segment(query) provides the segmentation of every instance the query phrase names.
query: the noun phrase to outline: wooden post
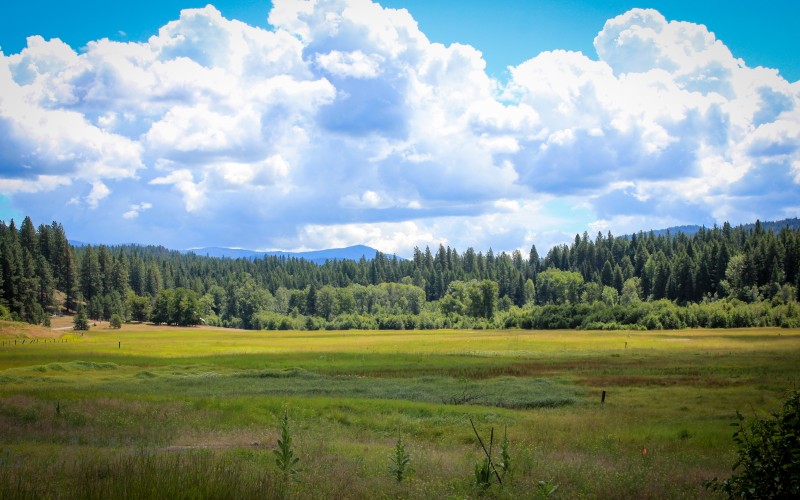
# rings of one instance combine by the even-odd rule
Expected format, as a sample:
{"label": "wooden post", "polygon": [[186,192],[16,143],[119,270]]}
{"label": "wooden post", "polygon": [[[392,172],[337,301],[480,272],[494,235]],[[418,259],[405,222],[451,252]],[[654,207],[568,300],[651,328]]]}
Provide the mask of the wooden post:
{"label": "wooden post", "polygon": [[601,403],[604,403],[606,398],[606,392],[604,389],[602,392],[601,399]]}

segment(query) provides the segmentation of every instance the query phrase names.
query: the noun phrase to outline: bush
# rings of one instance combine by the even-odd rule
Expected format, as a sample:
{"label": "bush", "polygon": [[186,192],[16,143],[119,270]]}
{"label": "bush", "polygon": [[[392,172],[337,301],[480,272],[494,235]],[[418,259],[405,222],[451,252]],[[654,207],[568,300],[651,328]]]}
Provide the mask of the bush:
{"label": "bush", "polygon": [[726,493],[730,498],[800,498],[800,407],[800,392],[794,390],[785,401],[781,411],[772,413],[771,418],[746,421],[742,415],[737,412],[738,428],[733,437],[738,449],[738,459],[733,467],[734,475],[720,482],[716,479],[706,482],[706,487]]}
{"label": "bush", "polygon": [[648,314],[644,319],[644,325],[647,330],[662,330],[663,326],[657,317],[657,316],[653,314]]}
{"label": "bush", "polygon": [[90,328],[85,310],[81,307],[73,319],[73,325],[74,330],[83,331],[89,330]]}
{"label": "bush", "polygon": [[111,315],[109,322],[111,328],[119,329],[122,325],[122,320],[120,316],[120,315],[115,313]]}

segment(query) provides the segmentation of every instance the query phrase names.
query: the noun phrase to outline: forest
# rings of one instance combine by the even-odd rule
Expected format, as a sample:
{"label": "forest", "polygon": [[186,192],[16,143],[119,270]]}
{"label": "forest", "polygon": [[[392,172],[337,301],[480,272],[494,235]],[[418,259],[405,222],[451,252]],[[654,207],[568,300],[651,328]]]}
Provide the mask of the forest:
{"label": "forest", "polygon": [[352,329],[524,328],[547,329],[670,329],[700,327],[800,326],[797,292],[800,282],[800,226],[797,219],[733,227],[728,223],[692,233],[644,232],[626,236],[576,234],[573,243],[553,247],[542,258],[534,245],[528,253],[463,250],[440,246],[436,250],[415,248],[411,260],[377,252],[373,259],[333,260],[320,265],[301,259],[269,256],[253,259],[214,258],[152,246],[126,245],[71,245],[60,223],[36,225],[26,216],[18,228],[14,220],[0,223],[0,318],[49,325],[51,316],[65,314],[96,320],[188,326],[200,324],[257,330]]}

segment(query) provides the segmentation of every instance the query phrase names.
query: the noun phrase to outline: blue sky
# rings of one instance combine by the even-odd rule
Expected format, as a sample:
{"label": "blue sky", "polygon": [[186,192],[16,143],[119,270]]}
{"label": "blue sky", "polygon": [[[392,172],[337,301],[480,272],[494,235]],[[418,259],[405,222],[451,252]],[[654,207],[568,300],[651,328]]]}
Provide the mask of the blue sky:
{"label": "blue sky", "polygon": [[[560,49],[580,51],[595,59],[592,40],[606,20],[636,7],[657,9],[668,18],[703,24],[727,45],[736,56],[742,58],[751,66],[765,66],[779,69],[784,77],[791,81],[800,80],[800,45],[796,32],[796,21],[800,16],[800,1],[775,1],[768,4],[737,0],[653,0],[646,2],[623,0],[497,0],[492,2],[473,0],[388,0],[380,3],[387,7],[408,9],[431,40],[448,44],[454,42],[471,44],[483,52],[490,74],[503,79],[507,66],[519,64],[542,51]],[[241,20],[255,26],[266,27],[271,2],[252,0],[221,1],[153,0],[108,3],[99,0],[12,2],[3,8],[5,15],[0,18],[0,45],[7,54],[24,49],[26,36],[40,34],[46,38],[58,37],[78,49],[89,41],[105,37],[117,40],[145,40],[185,8],[201,8],[211,2],[226,17]]]}
{"label": "blue sky", "polygon": [[72,238],[93,242],[162,244],[176,248],[218,245],[265,249],[312,249],[363,243],[406,256],[415,245],[449,244],[461,248],[510,250],[570,241],[575,233],[611,230],[615,234],[683,224],[775,219],[800,215],[800,48],[793,23],[800,15],[798,2],[649,1],[463,1],[341,0],[213,3],[164,0],[112,5],[98,1],[18,3],[1,7],[0,41],[0,217],[31,215],[36,223],[61,220]]}

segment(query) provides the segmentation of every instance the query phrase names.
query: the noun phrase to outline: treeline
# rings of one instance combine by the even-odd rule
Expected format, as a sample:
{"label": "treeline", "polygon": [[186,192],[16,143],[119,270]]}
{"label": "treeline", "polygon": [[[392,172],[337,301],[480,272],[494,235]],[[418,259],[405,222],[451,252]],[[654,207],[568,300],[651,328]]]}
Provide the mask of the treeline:
{"label": "treeline", "polygon": [[[49,226],[41,225],[37,230],[27,216],[18,230],[13,219],[8,226],[0,221],[0,288],[2,292],[0,299],[0,318],[50,325],[50,315],[59,309],[58,302],[62,302],[67,308],[75,308],[79,286],[76,264],[72,248],[67,239],[62,226],[55,222]],[[56,290],[60,291],[59,296],[61,300],[56,301]]]}
{"label": "treeline", "polygon": [[757,222],[751,226],[703,228],[693,235],[642,233],[624,237],[576,235],[573,244],[556,246],[542,258],[534,245],[527,254],[461,251],[448,247],[416,249],[408,261],[378,252],[373,259],[329,261],[321,266],[301,259],[271,256],[255,259],[212,258],[153,246],[70,246],[60,223],[35,227],[27,216],[21,225],[0,223],[0,316],[36,323],[48,323],[50,314],[85,312],[91,319],[106,320],[117,314],[125,321],[143,321],[179,325],[206,324],[250,329],[343,328],[446,328],[516,327],[531,328],[678,328],[688,326],[798,325],[796,295],[800,279],[800,231],[796,220],[769,226]]}

